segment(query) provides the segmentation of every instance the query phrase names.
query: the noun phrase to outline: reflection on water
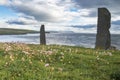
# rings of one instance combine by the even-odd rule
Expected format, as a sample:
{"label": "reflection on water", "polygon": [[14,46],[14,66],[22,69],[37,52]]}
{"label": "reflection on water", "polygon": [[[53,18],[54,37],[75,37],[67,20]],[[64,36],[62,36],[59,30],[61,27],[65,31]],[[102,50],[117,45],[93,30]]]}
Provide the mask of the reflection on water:
{"label": "reflection on water", "polygon": [[[49,33],[51,34],[46,34],[47,44],[55,44],[64,45],[77,46],[81,46],[85,47],[94,48],[96,37],[96,35],[94,34],[89,34],[73,33]],[[37,34],[27,34],[25,35],[1,35],[0,38],[0,42],[20,42],[30,44],[38,44],[40,43],[39,36],[41,35]],[[113,45],[120,49],[120,42],[119,44],[120,40],[120,35],[112,35],[112,45]]]}

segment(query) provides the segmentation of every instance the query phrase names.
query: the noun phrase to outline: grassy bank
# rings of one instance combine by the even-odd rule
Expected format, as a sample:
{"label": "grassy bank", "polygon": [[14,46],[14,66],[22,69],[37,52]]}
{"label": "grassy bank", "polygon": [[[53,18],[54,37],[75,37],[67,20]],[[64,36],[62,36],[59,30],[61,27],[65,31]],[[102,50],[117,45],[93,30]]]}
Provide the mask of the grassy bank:
{"label": "grassy bank", "polygon": [[117,80],[120,76],[119,71],[120,73],[119,65],[120,67],[120,51],[113,51],[115,50],[107,51],[99,50],[89,49],[77,47],[64,46],[52,45],[47,46],[39,45],[29,45],[17,43],[11,44],[13,43],[0,43],[0,80]]}

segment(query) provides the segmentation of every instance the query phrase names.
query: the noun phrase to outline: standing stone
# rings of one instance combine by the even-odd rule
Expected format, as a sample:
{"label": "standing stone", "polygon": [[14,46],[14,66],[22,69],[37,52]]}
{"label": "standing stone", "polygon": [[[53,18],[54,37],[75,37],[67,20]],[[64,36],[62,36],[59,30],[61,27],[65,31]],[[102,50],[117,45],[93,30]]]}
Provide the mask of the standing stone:
{"label": "standing stone", "polygon": [[44,25],[41,25],[40,32],[40,44],[42,45],[46,45],[46,42],[45,31]]}
{"label": "standing stone", "polygon": [[105,50],[110,48],[111,44],[111,37],[109,29],[110,29],[111,25],[111,15],[109,11],[105,8],[98,8],[98,18],[97,31],[96,40],[96,44],[95,48],[98,49],[105,49]]}

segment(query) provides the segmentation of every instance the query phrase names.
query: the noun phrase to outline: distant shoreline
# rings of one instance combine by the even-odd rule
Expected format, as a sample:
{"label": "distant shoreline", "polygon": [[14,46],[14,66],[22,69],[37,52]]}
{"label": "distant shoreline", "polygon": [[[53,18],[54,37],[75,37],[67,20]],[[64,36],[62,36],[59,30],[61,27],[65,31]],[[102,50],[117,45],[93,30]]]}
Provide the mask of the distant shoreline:
{"label": "distant shoreline", "polygon": [[[33,34],[40,33],[40,31],[30,30],[23,29],[19,29],[5,28],[0,28],[0,35],[20,35],[24,34],[22,35],[27,34]],[[96,33],[78,33],[72,32],[66,31],[68,32],[63,31],[65,32],[59,31],[46,31],[46,33],[65,33],[72,34],[70,33],[81,34],[92,34],[96,35]],[[111,33],[111,35],[120,35],[120,34],[115,34]]]}
{"label": "distant shoreline", "polygon": [[[31,30],[18,29],[5,28],[0,28],[0,35],[20,35],[24,34],[22,35],[27,34],[40,33],[39,31]],[[49,33],[51,32],[47,32],[45,33]]]}

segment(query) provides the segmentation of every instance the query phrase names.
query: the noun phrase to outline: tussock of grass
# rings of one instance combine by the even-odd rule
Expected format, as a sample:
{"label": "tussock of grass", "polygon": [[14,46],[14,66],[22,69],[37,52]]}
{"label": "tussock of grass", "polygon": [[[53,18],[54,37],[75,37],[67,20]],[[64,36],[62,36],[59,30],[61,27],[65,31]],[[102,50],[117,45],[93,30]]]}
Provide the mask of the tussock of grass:
{"label": "tussock of grass", "polygon": [[[108,51],[99,50],[89,49],[78,47],[63,46],[55,45],[50,45],[46,46],[42,45],[29,45],[18,43],[0,43],[0,80],[116,80],[114,79],[118,80],[113,76],[117,74],[112,75],[114,73],[120,71],[119,67],[120,65],[120,51],[115,50],[117,51],[112,50]],[[119,77],[119,75],[116,76]]]}

